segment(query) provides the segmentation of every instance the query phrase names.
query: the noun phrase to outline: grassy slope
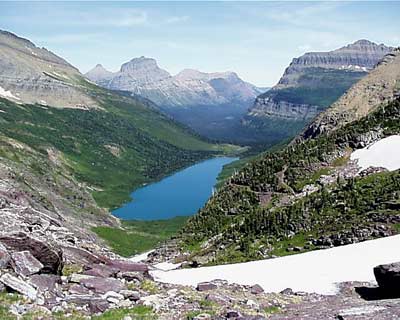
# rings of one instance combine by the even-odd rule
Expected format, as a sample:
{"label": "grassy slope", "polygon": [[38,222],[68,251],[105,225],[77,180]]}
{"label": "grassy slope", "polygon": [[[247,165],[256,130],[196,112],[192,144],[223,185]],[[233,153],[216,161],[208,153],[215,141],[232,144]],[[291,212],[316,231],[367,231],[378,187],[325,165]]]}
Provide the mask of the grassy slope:
{"label": "grassy slope", "polygon": [[189,217],[175,217],[175,218],[164,220],[142,221],[122,221],[122,228],[102,227],[92,228],[99,236],[106,240],[114,252],[127,257],[153,249],[159,244],[175,235],[183,226]]}

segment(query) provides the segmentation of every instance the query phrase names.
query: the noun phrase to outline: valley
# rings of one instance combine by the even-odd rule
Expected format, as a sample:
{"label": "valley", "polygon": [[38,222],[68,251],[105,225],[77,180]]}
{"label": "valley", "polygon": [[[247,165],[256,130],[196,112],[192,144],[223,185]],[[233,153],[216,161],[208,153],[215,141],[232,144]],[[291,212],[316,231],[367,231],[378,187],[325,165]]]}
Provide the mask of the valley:
{"label": "valley", "polygon": [[[220,3],[71,3],[29,5],[9,3],[0,5],[5,28],[27,37],[0,29],[0,320],[264,320],[388,320],[400,317],[400,257],[397,251],[400,234],[400,50],[394,33],[382,24],[378,10],[394,28],[399,25],[387,3],[374,6],[375,10],[358,3]],[[358,19],[369,16],[368,25]]]}

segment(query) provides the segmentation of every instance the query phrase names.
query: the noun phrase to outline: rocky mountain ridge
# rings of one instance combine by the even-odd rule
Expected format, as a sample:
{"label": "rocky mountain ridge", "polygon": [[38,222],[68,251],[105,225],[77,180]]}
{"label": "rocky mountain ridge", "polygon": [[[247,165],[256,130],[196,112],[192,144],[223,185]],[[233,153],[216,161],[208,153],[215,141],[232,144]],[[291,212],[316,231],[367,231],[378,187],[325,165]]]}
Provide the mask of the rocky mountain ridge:
{"label": "rocky mountain ridge", "polygon": [[311,52],[293,60],[286,70],[276,86],[266,93],[258,96],[245,119],[250,125],[254,118],[263,119],[266,123],[272,119],[293,120],[290,122],[300,122],[304,125],[340,97],[343,93],[364,76],[388,53],[394,48],[380,44],[376,44],[367,40],[360,40],[344,47],[328,52]]}
{"label": "rocky mountain ridge", "polygon": [[156,60],[151,58],[147,58],[142,56],[123,64],[118,72],[112,73],[99,66],[97,66],[85,74],[86,77],[104,87],[115,90],[129,91],[147,98],[162,107],[177,107],[208,106],[226,104],[241,104],[251,102],[259,92],[256,87],[243,81],[234,72],[206,73],[191,69],[186,69],[174,76],[162,69],[158,67]]}

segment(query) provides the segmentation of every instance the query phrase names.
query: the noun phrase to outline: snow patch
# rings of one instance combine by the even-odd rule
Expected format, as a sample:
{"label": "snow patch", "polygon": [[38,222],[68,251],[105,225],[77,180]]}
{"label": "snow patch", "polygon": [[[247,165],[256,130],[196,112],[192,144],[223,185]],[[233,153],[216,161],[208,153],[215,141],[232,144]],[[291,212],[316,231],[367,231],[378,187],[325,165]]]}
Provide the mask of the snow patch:
{"label": "snow patch", "polygon": [[400,135],[394,135],[386,138],[382,139],[371,145],[365,148],[354,151],[351,156],[351,160],[357,160],[357,165],[361,168],[360,171],[366,169],[370,167],[382,167],[387,169],[391,171],[395,170],[400,169]]}
{"label": "snow patch", "polygon": [[131,261],[134,262],[139,262],[144,260],[147,259],[148,254],[149,254],[155,250],[150,250],[152,251],[148,251],[134,256],[128,259]]}
{"label": "snow patch", "polygon": [[19,100],[21,99],[17,97],[10,92],[12,91],[7,91],[0,86],[0,96],[2,96],[6,98],[10,98],[18,100]]}
{"label": "snow patch", "polygon": [[158,270],[150,271],[156,280],[167,283],[196,286],[200,282],[224,279],[231,283],[236,283],[244,285],[260,284],[266,292],[279,292],[286,288],[291,288],[296,291],[314,292],[322,294],[337,294],[337,283],[348,281],[374,281],[373,266],[400,261],[400,235],[389,237],[338,247],[278,258],[236,264],[166,271]]}
{"label": "snow patch", "polygon": [[163,263],[159,263],[153,266],[154,268],[159,270],[166,271],[173,270],[179,268],[181,265],[181,263],[176,264],[168,262],[161,262]]}

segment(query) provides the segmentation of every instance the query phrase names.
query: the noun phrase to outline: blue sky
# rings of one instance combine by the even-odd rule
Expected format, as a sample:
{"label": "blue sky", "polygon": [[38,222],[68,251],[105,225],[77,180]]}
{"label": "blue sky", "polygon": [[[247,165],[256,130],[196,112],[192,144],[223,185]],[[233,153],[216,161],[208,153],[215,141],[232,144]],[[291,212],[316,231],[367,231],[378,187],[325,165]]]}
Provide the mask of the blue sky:
{"label": "blue sky", "polygon": [[325,51],[334,49],[363,38],[395,46],[400,46],[400,2],[316,2],[193,2],[93,2],[33,2],[0,2],[0,28],[30,39],[38,46],[43,46],[65,58],[84,73],[97,63],[101,63],[108,69],[115,71],[124,62],[141,55],[156,58],[160,66],[174,74],[185,68],[193,68],[208,72],[230,70],[236,72],[245,80],[261,86],[273,86],[292,59],[308,51]]}

